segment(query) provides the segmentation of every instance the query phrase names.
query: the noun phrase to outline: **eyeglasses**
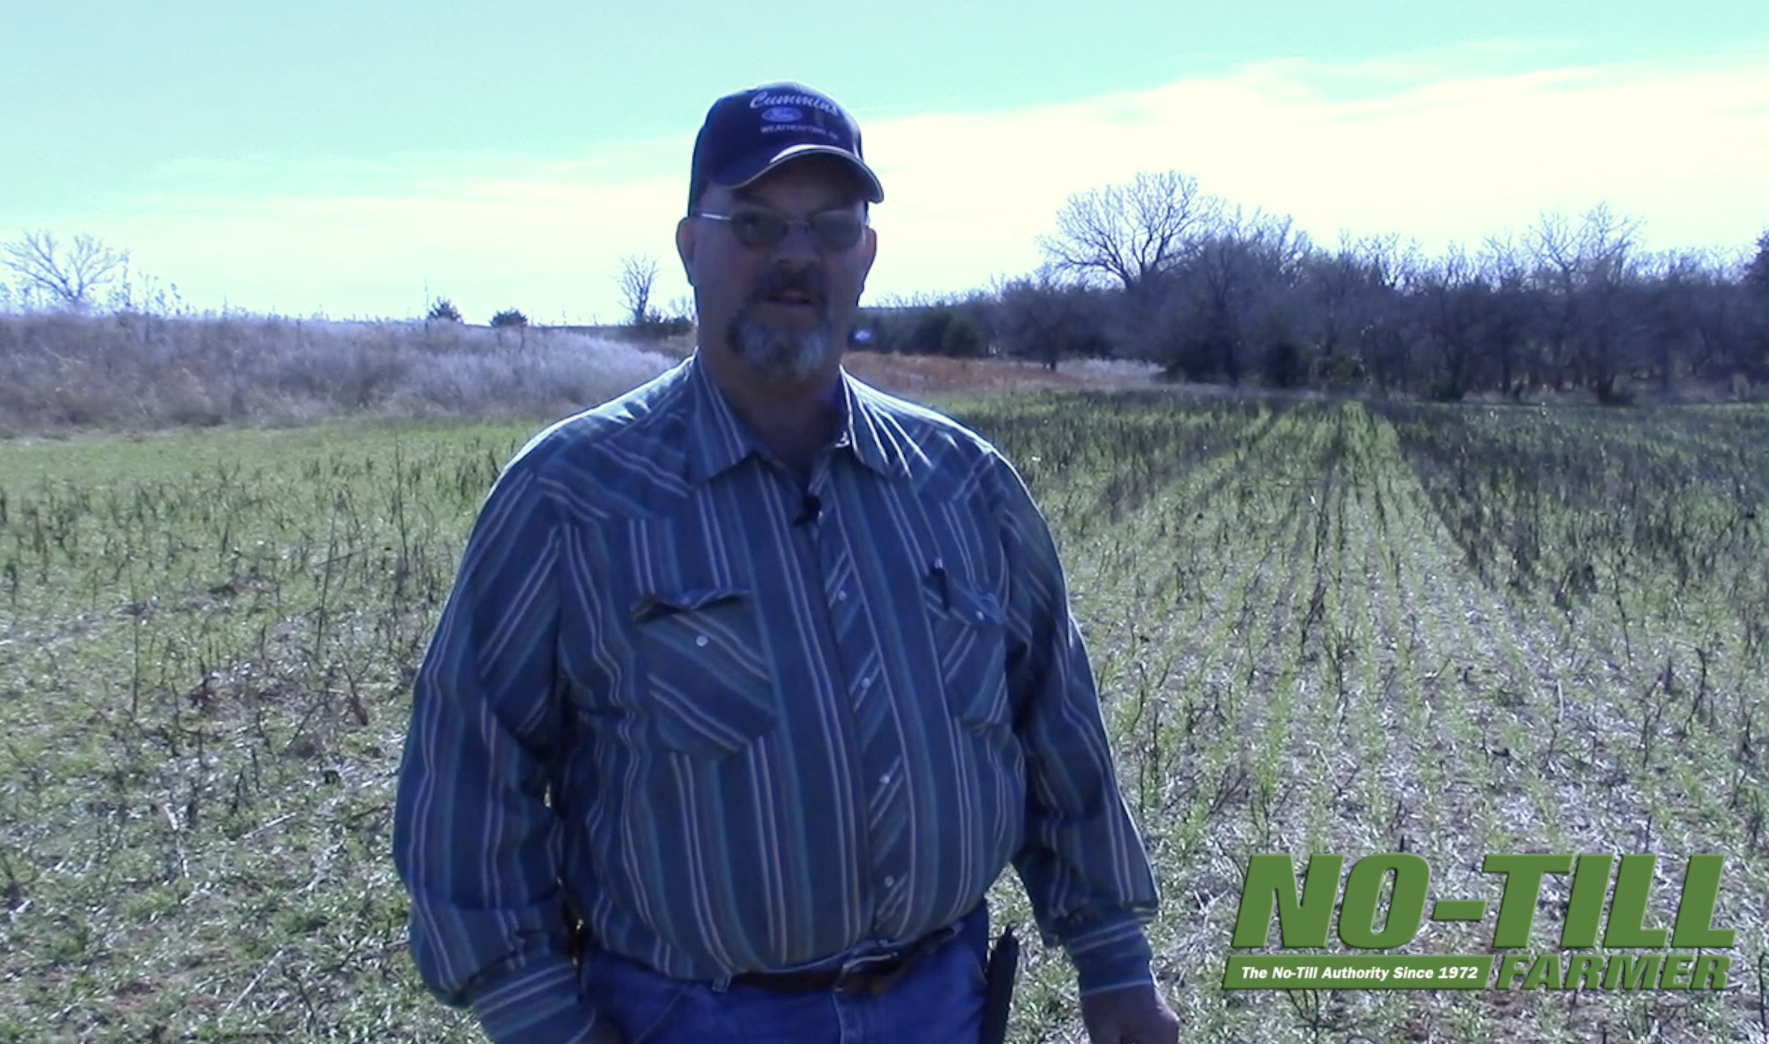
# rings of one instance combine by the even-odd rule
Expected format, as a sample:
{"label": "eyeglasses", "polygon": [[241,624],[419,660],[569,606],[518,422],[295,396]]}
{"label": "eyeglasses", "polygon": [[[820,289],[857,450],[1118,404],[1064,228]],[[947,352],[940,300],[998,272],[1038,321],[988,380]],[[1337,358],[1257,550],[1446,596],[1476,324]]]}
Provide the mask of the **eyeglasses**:
{"label": "eyeglasses", "polygon": [[865,226],[863,218],[848,210],[831,210],[815,214],[804,220],[789,221],[777,215],[757,210],[747,210],[732,214],[699,213],[699,217],[726,223],[739,243],[754,249],[767,250],[777,247],[792,228],[803,226],[820,252],[837,253],[850,249],[861,239]]}

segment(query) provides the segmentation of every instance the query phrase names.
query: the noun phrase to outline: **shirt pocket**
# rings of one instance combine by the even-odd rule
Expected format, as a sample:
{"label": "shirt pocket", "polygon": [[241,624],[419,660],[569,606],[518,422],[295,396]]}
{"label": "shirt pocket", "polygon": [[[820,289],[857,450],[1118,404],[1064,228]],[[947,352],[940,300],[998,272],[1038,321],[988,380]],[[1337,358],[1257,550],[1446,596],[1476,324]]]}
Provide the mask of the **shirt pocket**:
{"label": "shirt pocket", "polygon": [[966,725],[980,729],[1010,725],[1010,718],[1006,679],[1005,611],[999,598],[990,590],[976,586],[946,568],[942,559],[933,559],[924,578],[923,591],[942,687],[952,714]]}
{"label": "shirt pocket", "polygon": [[645,696],[656,742],[664,749],[716,759],[732,754],[775,727],[778,718],[777,701],[756,607],[748,592],[737,588],[715,587],[643,596],[632,607],[645,679]]}

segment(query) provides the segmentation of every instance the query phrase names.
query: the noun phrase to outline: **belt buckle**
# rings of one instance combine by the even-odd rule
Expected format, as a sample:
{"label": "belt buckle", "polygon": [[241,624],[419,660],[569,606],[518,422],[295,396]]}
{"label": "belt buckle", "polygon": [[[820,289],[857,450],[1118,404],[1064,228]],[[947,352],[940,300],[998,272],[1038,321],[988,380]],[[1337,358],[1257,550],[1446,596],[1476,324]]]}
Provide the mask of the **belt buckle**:
{"label": "belt buckle", "polygon": [[875,996],[887,990],[901,975],[905,966],[901,952],[855,958],[844,963],[839,969],[833,984],[833,992],[845,995],[863,994]]}
{"label": "belt buckle", "polygon": [[[920,959],[958,936],[962,927],[961,922],[954,922],[891,953],[870,955],[847,960],[838,970],[833,986],[834,992],[841,994],[862,993],[877,996],[892,986]],[[874,977],[866,978],[867,972],[875,972]]]}

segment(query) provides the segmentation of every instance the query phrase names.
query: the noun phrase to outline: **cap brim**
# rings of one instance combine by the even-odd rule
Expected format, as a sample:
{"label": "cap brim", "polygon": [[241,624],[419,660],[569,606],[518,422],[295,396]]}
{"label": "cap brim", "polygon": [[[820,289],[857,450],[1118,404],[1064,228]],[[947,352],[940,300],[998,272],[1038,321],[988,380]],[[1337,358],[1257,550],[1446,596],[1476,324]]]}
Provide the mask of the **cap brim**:
{"label": "cap brim", "polygon": [[711,181],[728,189],[739,189],[751,184],[766,174],[789,162],[813,155],[829,155],[844,161],[860,176],[867,201],[874,204],[882,202],[884,195],[881,182],[867,165],[852,153],[838,147],[812,144],[797,144],[775,153],[766,153],[751,157],[713,176]]}

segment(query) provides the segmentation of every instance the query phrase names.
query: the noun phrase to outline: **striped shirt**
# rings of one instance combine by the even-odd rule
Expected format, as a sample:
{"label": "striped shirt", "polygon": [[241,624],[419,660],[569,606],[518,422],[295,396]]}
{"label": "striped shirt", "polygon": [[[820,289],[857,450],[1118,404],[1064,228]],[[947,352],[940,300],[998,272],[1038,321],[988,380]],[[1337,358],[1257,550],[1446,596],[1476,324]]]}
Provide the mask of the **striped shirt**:
{"label": "striped shirt", "polygon": [[1143,925],[1155,912],[1156,890],[1144,850],[1117,789],[1092,677],[1047,527],[1015,472],[989,443],[950,420],[841,376],[842,424],[805,481],[763,449],[695,358],[627,396],[563,421],[536,436],[505,468],[477,519],[447,606],[418,675],[398,794],[394,855],[412,897],[411,945],[421,977],[448,1004],[471,1004],[494,1041],[567,1041],[583,1037],[596,1016],[583,1002],[566,921],[580,917],[596,944],[677,977],[710,981],[915,939],[967,913],[1011,860],[1024,884],[1045,939],[1067,947],[1085,993],[1151,980]]}

